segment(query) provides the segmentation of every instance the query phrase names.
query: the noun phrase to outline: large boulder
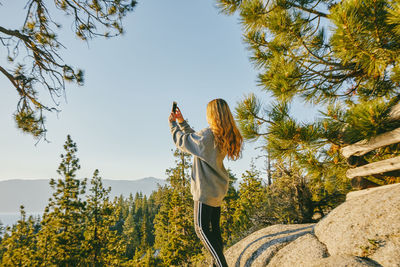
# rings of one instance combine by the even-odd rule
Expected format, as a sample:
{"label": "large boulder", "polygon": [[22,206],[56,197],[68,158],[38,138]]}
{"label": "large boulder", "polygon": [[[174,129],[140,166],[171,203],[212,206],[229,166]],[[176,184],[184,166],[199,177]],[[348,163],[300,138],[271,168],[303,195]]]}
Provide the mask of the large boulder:
{"label": "large boulder", "polygon": [[355,267],[370,266],[400,267],[400,184],[394,184],[349,193],[345,202],[332,211],[316,225],[311,224],[293,225],[275,225],[264,228],[246,237],[228,249],[225,253],[229,267],[252,266],[296,267],[300,266],[309,267],[351,266]]}
{"label": "large boulder", "polygon": [[349,194],[345,202],[333,210],[315,226],[315,234],[319,241],[325,244],[330,255],[350,255],[369,258],[384,266],[400,266],[400,184],[395,184],[375,188],[358,191]]}
{"label": "large boulder", "polygon": [[290,242],[312,231],[313,224],[301,224],[297,225],[275,225],[267,227],[253,233],[232,246],[224,253],[228,264],[228,266],[236,267],[243,266],[266,266],[275,254],[281,248]]}
{"label": "large boulder", "polygon": [[294,241],[287,245],[277,252],[268,265],[272,267],[284,267],[307,266],[311,266],[315,262],[319,260],[327,257],[328,255],[325,245],[318,241],[318,240],[314,235],[310,234],[305,235],[300,237]]}
{"label": "large boulder", "polygon": [[367,259],[364,259],[359,257],[346,255],[337,255],[322,259],[315,261],[315,262],[304,265],[294,265],[297,267],[297,266],[308,267],[379,267],[382,265],[379,265]]}

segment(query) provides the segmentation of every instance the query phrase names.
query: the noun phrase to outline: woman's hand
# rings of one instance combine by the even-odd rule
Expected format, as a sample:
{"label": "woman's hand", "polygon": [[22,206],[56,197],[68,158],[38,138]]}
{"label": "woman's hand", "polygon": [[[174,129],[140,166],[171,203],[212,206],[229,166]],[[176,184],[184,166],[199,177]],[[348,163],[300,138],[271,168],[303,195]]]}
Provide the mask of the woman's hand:
{"label": "woman's hand", "polygon": [[184,119],[179,108],[177,106],[177,109],[175,115],[176,120],[177,118],[178,123],[182,123],[184,120]]}
{"label": "woman's hand", "polygon": [[169,122],[172,122],[176,120],[176,116],[175,113],[171,112],[169,118]]}
{"label": "woman's hand", "polygon": [[169,118],[169,122],[172,122],[176,120],[179,122],[177,123],[181,123],[185,120],[184,119],[181,113],[179,108],[177,106],[175,113],[171,112]]}

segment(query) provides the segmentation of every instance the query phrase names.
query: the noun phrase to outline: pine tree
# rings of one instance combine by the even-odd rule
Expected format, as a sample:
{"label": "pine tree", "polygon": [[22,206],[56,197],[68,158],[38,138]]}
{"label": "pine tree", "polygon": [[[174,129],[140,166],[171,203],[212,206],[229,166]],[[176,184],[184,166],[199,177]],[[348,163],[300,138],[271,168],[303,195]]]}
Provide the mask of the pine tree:
{"label": "pine tree", "polygon": [[[129,214],[131,210],[132,206],[128,204],[126,204],[126,202],[123,196],[124,195],[120,195],[116,200],[117,203],[115,204],[120,208],[121,212],[121,216],[122,218],[126,218]],[[131,200],[128,201],[131,202]],[[135,203],[133,202],[132,202],[133,204]]]}
{"label": "pine tree", "polygon": [[3,254],[0,262],[2,266],[37,266],[39,263],[39,256],[37,252],[37,236],[35,230],[35,223],[32,217],[26,218],[26,213],[22,205],[20,208],[20,215],[21,217],[17,224],[12,227],[2,242],[1,246],[3,247]]}
{"label": "pine tree", "polygon": [[128,266],[148,267],[163,266],[160,261],[153,257],[154,252],[151,248],[141,249],[137,248],[134,255],[133,259],[128,262],[127,265]]}
{"label": "pine tree", "polygon": [[[291,223],[307,223],[312,222],[312,219],[314,208],[319,205],[319,201],[317,199],[313,200],[309,185],[310,181],[307,179],[299,168],[293,164],[290,166],[278,161],[275,165],[275,170],[272,175],[273,179],[273,183],[267,187],[267,194],[259,209],[258,209],[253,217],[257,224],[263,226],[272,224]],[[330,203],[332,208],[334,203]]]}
{"label": "pine tree", "polygon": [[135,249],[138,247],[140,240],[139,231],[136,229],[138,228],[136,223],[134,219],[133,213],[129,213],[124,222],[123,229],[123,233],[124,241],[126,245],[126,249],[125,254],[128,259],[132,259],[135,253]]}
{"label": "pine tree", "polygon": [[128,262],[127,261],[127,266],[140,266],[140,263],[144,255],[144,252],[138,247],[136,247],[134,252],[133,255],[132,259]]}
{"label": "pine tree", "polygon": [[260,176],[260,172],[256,170],[255,165],[252,163],[249,170],[246,170],[242,175],[242,181],[239,186],[239,196],[236,205],[234,213],[234,222],[232,226],[235,230],[235,234],[233,238],[240,238],[248,234],[253,230],[255,223],[253,219],[254,213],[261,208],[265,198],[266,198],[266,189],[264,185]]}
{"label": "pine tree", "polygon": [[4,244],[3,246],[4,234],[4,229],[5,231],[3,223],[0,220],[0,262],[1,264],[4,252]]}
{"label": "pine tree", "polygon": [[160,250],[164,251],[165,247],[168,245],[169,233],[170,230],[168,213],[171,208],[171,191],[172,191],[170,186],[165,185],[164,187],[159,187],[158,191],[158,196],[157,203],[159,203],[160,208],[154,219],[154,229],[155,239],[154,248]]}
{"label": "pine tree", "polygon": [[136,192],[135,197],[130,197],[127,202],[125,202],[124,206],[128,213],[124,220],[123,231],[123,235],[125,240],[126,246],[126,256],[130,259],[134,258],[135,252],[137,248],[141,248],[142,242],[142,232],[141,227],[143,227],[143,220],[145,208],[144,200],[147,198],[140,192]]}
{"label": "pine tree", "polygon": [[74,143],[68,134],[67,140],[64,146],[65,154],[61,154],[61,162],[57,171],[61,177],[57,181],[51,178],[50,185],[55,191],[47,206],[43,215],[42,224],[42,229],[38,236],[38,243],[40,254],[42,258],[42,265],[76,266],[82,261],[83,251],[82,245],[84,241],[85,211],[85,203],[81,197],[85,192],[86,180],[81,181],[75,178],[76,172],[80,169],[79,160],[76,155],[77,149],[76,143]]}
{"label": "pine tree", "polygon": [[155,248],[160,250],[160,257],[164,265],[171,266],[180,266],[191,263],[191,258],[201,252],[201,244],[195,234],[193,220],[193,201],[190,192],[190,176],[188,172],[191,166],[189,162],[191,155],[176,150],[174,154],[176,161],[176,166],[167,170],[169,186],[167,187],[162,200],[162,204],[154,222],[155,228]]}
{"label": "pine tree", "polygon": [[142,220],[140,230],[140,234],[141,238],[140,247],[142,249],[146,249],[150,247],[149,232],[149,225],[147,212],[145,212],[142,218]]}
{"label": "pine tree", "polygon": [[83,249],[85,252],[85,263],[90,266],[120,266],[124,259],[123,255],[125,251],[125,246],[123,240],[120,239],[117,232],[113,227],[117,224],[118,218],[115,209],[116,209],[110,201],[108,196],[112,188],[104,188],[103,186],[101,177],[99,177],[99,171],[95,169],[91,183],[90,193],[87,199],[85,234],[85,239]]}
{"label": "pine tree", "polygon": [[[389,109],[400,100],[400,60],[399,7],[396,0],[365,1],[357,0],[336,2],[330,1],[299,1],[287,0],[267,2],[260,0],[218,0],[219,7],[226,14],[239,14],[245,40],[252,54],[251,59],[260,72],[258,81],[261,89],[273,97],[271,106],[267,107],[252,94],[244,98],[236,108],[239,124],[244,136],[248,140],[263,139],[272,159],[284,160],[287,165],[292,159],[298,166],[306,171],[308,176],[325,190],[342,196],[350,190],[349,182],[345,175],[348,165],[340,154],[340,148],[363,139],[368,139],[380,133],[399,127],[400,122],[388,120]],[[290,107],[293,102],[299,100],[318,106],[321,112],[319,117],[309,123],[299,122],[291,115]],[[400,153],[399,147],[391,147],[386,151],[371,152],[364,157],[366,161],[377,160]]]}
{"label": "pine tree", "polygon": [[153,247],[155,241],[154,224],[154,220],[155,216],[158,212],[159,208],[156,198],[157,191],[153,191],[151,195],[149,197],[147,202],[148,218],[148,241],[151,247]]}
{"label": "pine tree", "polygon": [[146,253],[142,260],[140,265],[144,267],[153,267],[157,265],[157,261],[155,260],[153,256],[153,252],[151,248],[148,248],[146,251]]}
{"label": "pine tree", "polygon": [[227,194],[225,197],[221,206],[220,224],[221,232],[221,236],[224,243],[230,245],[235,235],[235,230],[233,229],[234,221],[234,215],[236,208],[236,203],[239,196],[238,191],[235,189],[234,184],[237,180],[234,174],[228,169],[228,173],[230,178],[228,190]]}

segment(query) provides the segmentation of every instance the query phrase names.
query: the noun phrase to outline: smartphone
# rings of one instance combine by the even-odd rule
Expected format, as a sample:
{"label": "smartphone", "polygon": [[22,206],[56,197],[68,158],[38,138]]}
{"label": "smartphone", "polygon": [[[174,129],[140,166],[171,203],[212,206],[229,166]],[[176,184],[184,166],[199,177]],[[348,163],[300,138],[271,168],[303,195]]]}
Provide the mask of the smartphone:
{"label": "smartphone", "polygon": [[174,101],[172,107],[172,112],[175,113],[176,111],[177,106],[177,102]]}

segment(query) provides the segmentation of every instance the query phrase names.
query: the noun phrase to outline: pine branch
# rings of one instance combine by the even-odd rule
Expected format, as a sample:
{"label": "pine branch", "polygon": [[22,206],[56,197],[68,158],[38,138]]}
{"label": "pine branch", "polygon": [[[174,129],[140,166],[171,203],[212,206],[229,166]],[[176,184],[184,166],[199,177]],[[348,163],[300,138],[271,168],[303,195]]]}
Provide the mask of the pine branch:
{"label": "pine branch", "polygon": [[305,6],[298,5],[292,2],[288,3],[293,7],[294,7],[307,12],[318,15],[320,17],[328,18],[328,14],[322,12],[309,8],[303,7]]}
{"label": "pine branch", "polygon": [[19,86],[16,82],[13,76],[2,67],[0,65],[0,71],[7,77],[17,90],[20,95],[23,95],[23,93]]}

